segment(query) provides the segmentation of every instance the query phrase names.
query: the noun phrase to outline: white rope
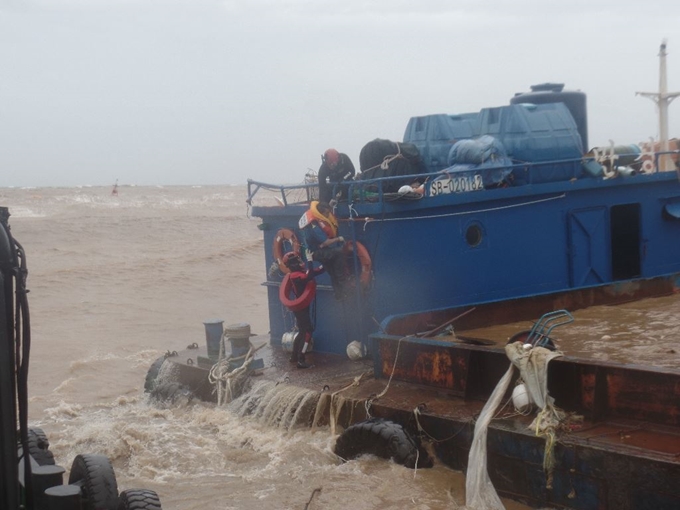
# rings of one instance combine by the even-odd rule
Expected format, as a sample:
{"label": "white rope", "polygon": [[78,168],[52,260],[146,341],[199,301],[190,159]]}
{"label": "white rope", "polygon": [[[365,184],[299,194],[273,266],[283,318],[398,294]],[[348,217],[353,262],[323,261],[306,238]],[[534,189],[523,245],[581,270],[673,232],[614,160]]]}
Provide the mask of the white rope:
{"label": "white rope", "polygon": [[399,142],[395,142],[397,147],[398,151],[396,155],[386,155],[381,163],[379,164],[364,170],[362,170],[362,173],[378,168],[385,170],[389,167],[389,163],[399,158],[403,158],[401,151],[401,146]]}
{"label": "white rope", "polygon": [[364,222],[363,230],[366,231],[367,224],[374,222],[403,221],[413,220],[432,219],[449,217],[489,212],[527,206],[554,200],[565,198],[566,194],[564,193],[558,196],[510,205],[471,211],[467,211],[437,215],[415,216],[410,217],[388,218],[378,219],[367,217],[357,219]]}
{"label": "white rope", "polygon": [[371,418],[370,412],[370,408],[373,402],[379,399],[386,394],[390,386],[393,376],[395,372],[397,362],[399,355],[401,343],[404,340],[412,336],[410,335],[406,337],[401,337],[398,342],[398,345],[391,373],[387,384],[381,393],[374,397],[375,398],[370,398],[365,401],[365,406],[367,417]]}
{"label": "white rope", "polygon": [[334,435],[336,434],[336,428],[340,410],[340,406],[338,405],[339,399],[336,399],[336,396],[341,393],[352,387],[359,386],[361,380],[366,374],[371,372],[365,372],[354,378],[353,382],[341,389],[331,394],[330,398],[329,413],[329,418],[331,430],[331,434]]}
{"label": "white rope", "polygon": [[[218,360],[209,371],[208,378],[210,383],[216,386],[218,406],[226,404],[233,400],[237,383],[242,383],[248,375],[249,367],[254,359],[254,354],[266,344],[263,344],[256,348],[251,343],[248,352],[244,355],[236,357],[224,357],[224,339],[222,339],[220,346],[220,351]],[[240,367],[230,370],[231,362],[244,360]]]}

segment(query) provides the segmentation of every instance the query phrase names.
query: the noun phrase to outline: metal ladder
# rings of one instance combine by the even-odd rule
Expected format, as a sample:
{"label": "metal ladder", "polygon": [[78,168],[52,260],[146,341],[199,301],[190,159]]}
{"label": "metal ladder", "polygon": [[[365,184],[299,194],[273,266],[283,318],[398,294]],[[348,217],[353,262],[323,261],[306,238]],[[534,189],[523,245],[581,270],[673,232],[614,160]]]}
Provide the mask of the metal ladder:
{"label": "metal ladder", "polygon": [[533,326],[527,338],[525,343],[530,344],[535,347],[549,347],[552,343],[550,335],[554,328],[573,322],[575,318],[566,310],[562,309],[544,314]]}

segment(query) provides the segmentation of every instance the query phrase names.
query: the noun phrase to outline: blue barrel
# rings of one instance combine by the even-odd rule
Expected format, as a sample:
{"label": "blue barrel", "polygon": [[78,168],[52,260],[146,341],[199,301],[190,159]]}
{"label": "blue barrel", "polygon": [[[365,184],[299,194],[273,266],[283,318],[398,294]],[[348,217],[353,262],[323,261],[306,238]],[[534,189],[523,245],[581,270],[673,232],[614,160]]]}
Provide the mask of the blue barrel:
{"label": "blue barrel", "polygon": [[219,356],[220,347],[223,331],[223,320],[214,319],[210,320],[204,321],[208,357],[212,359],[217,359]]}
{"label": "blue barrel", "polygon": [[580,91],[564,91],[564,84],[558,83],[546,83],[531,86],[531,92],[517,93],[510,101],[511,104],[526,103],[538,104],[555,103],[561,102],[565,105],[573,117],[580,135],[584,151],[587,151],[589,147],[588,142],[587,103],[586,94]]}

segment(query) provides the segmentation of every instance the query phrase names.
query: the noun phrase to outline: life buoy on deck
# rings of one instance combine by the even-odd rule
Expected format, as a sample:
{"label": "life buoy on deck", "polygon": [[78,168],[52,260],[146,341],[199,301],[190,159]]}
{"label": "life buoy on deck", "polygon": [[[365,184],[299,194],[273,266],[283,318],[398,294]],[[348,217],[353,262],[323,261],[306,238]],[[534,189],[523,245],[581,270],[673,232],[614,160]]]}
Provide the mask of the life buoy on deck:
{"label": "life buoy on deck", "polygon": [[[280,271],[287,275],[290,271],[283,263],[283,257],[289,250],[299,255],[300,253],[300,243],[295,234],[292,230],[286,228],[282,228],[277,231],[273,241],[272,250],[275,260],[278,265]],[[286,249],[286,244],[290,245],[290,249]]]}
{"label": "life buoy on deck", "polygon": [[[351,257],[353,252],[355,252],[357,256],[361,269],[359,277],[362,287],[367,288],[371,281],[372,262],[367,250],[363,244],[357,241],[356,244],[350,241],[346,241],[343,247],[343,251],[347,257]],[[353,263],[348,265],[349,273],[353,274],[354,270]]]}
{"label": "life buoy on deck", "polygon": [[293,285],[290,273],[287,273],[284,277],[279,289],[279,298],[283,305],[293,312],[301,310],[310,305],[316,293],[316,283],[313,279],[308,282],[302,294],[298,297],[291,299],[290,296],[294,295],[293,290]]}

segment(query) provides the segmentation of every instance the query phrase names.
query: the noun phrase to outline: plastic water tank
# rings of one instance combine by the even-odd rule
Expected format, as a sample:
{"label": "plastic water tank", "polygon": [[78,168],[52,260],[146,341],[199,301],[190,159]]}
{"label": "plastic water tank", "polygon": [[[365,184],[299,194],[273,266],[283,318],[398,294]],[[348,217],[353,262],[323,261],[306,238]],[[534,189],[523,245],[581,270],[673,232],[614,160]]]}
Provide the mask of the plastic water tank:
{"label": "plastic water tank", "polygon": [[541,104],[563,102],[574,118],[578,131],[581,137],[583,147],[586,152],[589,148],[588,140],[587,107],[586,94],[579,91],[564,91],[564,84],[558,83],[545,83],[531,86],[531,92],[524,92],[518,93],[510,100],[510,104],[526,103]]}

